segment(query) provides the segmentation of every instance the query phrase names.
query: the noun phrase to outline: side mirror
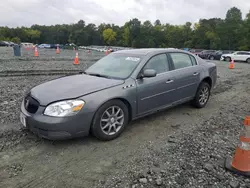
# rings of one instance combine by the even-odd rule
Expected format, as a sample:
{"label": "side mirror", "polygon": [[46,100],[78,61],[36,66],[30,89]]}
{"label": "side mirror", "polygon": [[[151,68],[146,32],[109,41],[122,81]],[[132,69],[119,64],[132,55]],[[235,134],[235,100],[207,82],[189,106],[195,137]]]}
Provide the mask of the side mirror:
{"label": "side mirror", "polygon": [[143,72],[142,76],[146,78],[153,77],[155,77],[157,74],[156,70],[152,69],[145,69]]}

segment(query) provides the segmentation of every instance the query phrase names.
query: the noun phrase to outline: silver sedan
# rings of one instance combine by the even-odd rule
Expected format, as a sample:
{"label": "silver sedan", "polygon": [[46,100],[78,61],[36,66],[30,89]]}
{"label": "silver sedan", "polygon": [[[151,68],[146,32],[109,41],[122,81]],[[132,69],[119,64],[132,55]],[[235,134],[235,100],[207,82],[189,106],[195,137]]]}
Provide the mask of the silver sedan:
{"label": "silver sedan", "polygon": [[21,106],[21,112],[20,117],[23,127],[44,138],[51,139],[64,139],[89,135],[90,132],[98,138],[102,140],[111,140],[116,138],[121,134],[128,123],[133,120],[153,113],[168,108],[190,101],[195,107],[200,108],[205,107],[209,99],[210,91],[215,86],[217,75],[217,70],[215,64],[207,62],[188,52],[175,49],[135,49],[131,50],[123,50],[111,53],[98,61],[81,74],[71,76],[67,76],[44,83],[31,89],[29,93],[24,99]]}

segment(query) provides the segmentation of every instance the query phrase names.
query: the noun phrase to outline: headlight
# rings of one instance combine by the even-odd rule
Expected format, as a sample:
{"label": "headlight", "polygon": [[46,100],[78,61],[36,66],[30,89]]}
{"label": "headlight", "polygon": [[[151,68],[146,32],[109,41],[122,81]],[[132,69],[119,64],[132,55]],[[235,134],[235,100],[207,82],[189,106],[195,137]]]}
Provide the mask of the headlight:
{"label": "headlight", "polygon": [[45,112],[44,110],[44,115],[50,116],[57,117],[71,116],[76,114],[81,110],[85,103],[84,101],[80,100],[66,100],[68,101],[63,101],[54,103],[46,107]]}

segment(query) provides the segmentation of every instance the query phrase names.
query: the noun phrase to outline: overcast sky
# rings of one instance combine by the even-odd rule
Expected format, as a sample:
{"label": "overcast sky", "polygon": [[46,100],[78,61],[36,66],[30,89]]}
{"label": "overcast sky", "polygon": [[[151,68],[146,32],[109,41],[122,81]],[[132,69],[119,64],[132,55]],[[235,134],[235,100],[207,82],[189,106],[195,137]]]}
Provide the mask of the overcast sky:
{"label": "overcast sky", "polygon": [[240,8],[243,14],[243,18],[250,9],[250,0],[1,0],[0,7],[0,26],[8,26],[12,27],[21,26],[31,26],[32,24],[49,25],[66,23],[64,24],[75,23],[81,19],[88,23],[92,23],[99,24],[104,22],[107,23],[113,23],[121,25],[133,18],[137,18],[142,21],[149,20],[153,22],[157,19],[160,19],[162,23],[182,24],[188,21],[192,22],[197,22],[201,18],[208,18],[217,17],[224,18],[228,9],[234,6]]}

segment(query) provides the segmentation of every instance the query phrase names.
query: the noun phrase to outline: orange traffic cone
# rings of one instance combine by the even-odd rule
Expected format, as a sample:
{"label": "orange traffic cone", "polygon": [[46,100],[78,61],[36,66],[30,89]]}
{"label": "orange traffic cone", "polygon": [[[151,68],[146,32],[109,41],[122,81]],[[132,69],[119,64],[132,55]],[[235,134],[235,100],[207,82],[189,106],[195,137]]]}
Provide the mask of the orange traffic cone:
{"label": "orange traffic cone", "polygon": [[231,158],[227,158],[225,163],[225,167],[229,170],[235,173],[246,176],[250,177],[250,116],[249,116],[245,118],[244,125],[244,129],[241,134],[240,137],[240,142],[237,147],[233,158],[231,161]]}
{"label": "orange traffic cone", "polygon": [[40,56],[39,55],[37,47],[35,47],[34,56],[36,57]]}
{"label": "orange traffic cone", "polygon": [[58,45],[57,47],[56,52],[56,54],[60,54],[60,50]]}
{"label": "orange traffic cone", "polygon": [[232,59],[229,65],[229,69],[234,69],[235,68],[235,64],[233,59]]}
{"label": "orange traffic cone", "polygon": [[79,65],[79,63],[78,52],[76,52],[76,56],[73,64],[75,65]]}

